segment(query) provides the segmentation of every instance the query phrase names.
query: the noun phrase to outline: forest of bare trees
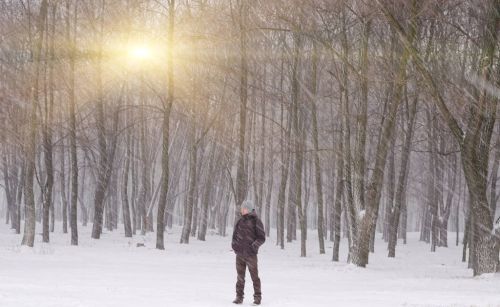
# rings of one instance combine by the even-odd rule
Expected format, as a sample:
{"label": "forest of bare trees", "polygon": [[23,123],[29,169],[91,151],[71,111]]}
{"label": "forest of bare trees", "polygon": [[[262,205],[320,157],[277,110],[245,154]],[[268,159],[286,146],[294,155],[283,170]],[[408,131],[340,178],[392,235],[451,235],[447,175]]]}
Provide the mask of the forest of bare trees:
{"label": "forest of bare trees", "polygon": [[[90,226],[92,239],[106,240],[102,232],[119,231],[130,237],[156,232],[156,249],[170,249],[164,244],[167,228],[182,227],[179,243],[188,244],[190,240],[210,240],[210,235],[226,236],[244,200],[252,200],[269,236],[272,232],[280,249],[292,241],[300,242],[300,256],[327,252],[325,241],[333,241],[332,260],[338,262],[341,238],[348,238],[348,261],[365,268],[373,251],[396,257],[398,244],[406,244],[407,232],[418,232],[431,253],[452,244],[463,245],[462,259],[476,275],[499,271],[500,224],[498,220],[500,148],[500,123],[497,118],[500,78],[500,0],[335,0],[0,0],[0,213],[16,234],[23,234],[22,245],[33,246],[38,233],[48,243],[53,232],[66,232],[71,245],[79,245],[78,230]],[[306,240],[310,231],[318,232],[317,250],[307,250]],[[387,250],[375,250],[376,235],[387,241]]]}

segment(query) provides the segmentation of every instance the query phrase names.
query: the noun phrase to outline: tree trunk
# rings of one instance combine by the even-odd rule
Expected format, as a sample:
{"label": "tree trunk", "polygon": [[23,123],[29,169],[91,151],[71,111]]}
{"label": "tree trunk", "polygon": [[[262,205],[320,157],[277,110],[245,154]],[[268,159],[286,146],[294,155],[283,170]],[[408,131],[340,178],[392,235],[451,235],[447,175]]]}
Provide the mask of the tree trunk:
{"label": "tree trunk", "polygon": [[361,92],[359,108],[359,113],[357,123],[357,129],[354,162],[353,160],[354,179],[353,181],[354,191],[353,195],[355,204],[361,209],[365,209],[365,178],[366,160],[365,156],[366,146],[367,116],[368,108],[368,67],[369,63],[368,58],[368,47],[371,28],[371,20],[367,17],[363,17],[362,25],[363,29],[362,36],[362,43],[360,57],[361,74],[360,87]]}
{"label": "tree trunk", "polygon": [[[164,234],[165,228],[164,223],[165,211],[169,182],[169,131],[170,115],[174,99],[174,81],[173,58],[173,48],[168,48],[167,55],[167,74],[168,90],[166,104],[163,105],[163,122],[162,157],[162,166],[161,185],[158,204],[157,225],[157,233],[156,248],[162,250],[164,249]],[[169,16],[168,21],[168,29],[167,40],[169,46],[173,46],[174,40],[174,34],[175,0],[169,0],[168,3]]]}
{"label": "tree trunk", "polygon": [[207,177],[201,202],[201,215],[200,226],[198,232],[198,240],[205,241],[208,223],[208,214],[209,214],[208,210],[210,202],[210,195],[213,188],[212,183],[213,185],[213,177],[215,166],[216,158],[215,160],[216,155],[217,143],[214,142],[211,149],[208,168]]}
{"label": "tree trunk", "polygon": [[193,206],[195,206],[195,196],[197,184],[197,155],[198,147],[196,144],[195,127],[193,122],[191,129],[190,134],[192,145],[190,149],[189,170],[189,185],[187,197],[185,204],[184,216],[184,220],[180,242],[181,243],[188,244],[191,231],[193,215]]}
{"label": "tree trunk", "polygon": [[41,66],[41,54],[43,43],[45,21],[47,16],[48,4],[47,0],[42,0],[38,17],[37,29],[39,33],[35,43],[34,55],[35,61],[35,72],[33,78],[32,96],[29,119],[29,130],[26,149],[26,173],[24,185],[25,191],[25,222],[24,233],[22,241],[22,245],[33,247],[34,243],[36,222],[35,217],[34,181],[36,153],[37,116],[37,110],[39,103],[39,78]]}
{"label": "tree trunk", "polygon": [[104,98],[102,76],[102,68],[103,52],[102,48],[103,42],[103,36],[104,10],[105,2],[102,1],[100,13],[101,34],[101,42],[97,57],[96,70],[97,95],[96,104],[96,122],[98,145],[98,152],[99,160],[98,164],[96,186],[94,196],[94,214],[92,234],[92,238],[99,239],[101,235],[102,231],[104,215],[105,196],[109,184],[109,180],[107,173],[112,170],[107,169],[110,167],[108,159],[106,136],[106,131],[104,113]]}
{"label": "tree trunk", "polygon": [[[293,36],[294,41],[293,62],[291,88],[292,86],[292,106],[293,138],[295,154],[294,155],[294,165],[291,179],[293,179],[290,185],[290,195],[292,196],[290,210],[297,210],[301,233],[301,257],[306,257],[305,221],[302,200],[302,184],[303,162],[303,141],[301,108],[299,104],[299,64],[301,52],[301,37],[299,33],[294,33]],[[294,230],[296,225],[292,225],[292,233]]]}
{"label": "tree trunk", "polygon": [[139,220],[141,228],[141,235],[145,235],[148,230],[148,225],[149,205],[151,201],[151,177],[150,166],[151,162],[149,156],[149,144],[147,138],[148,127],[144,112],[147,106],[145,94],[146,88],[145,80],[143,75],[140,76],[140,102],[141,104],[139,112],[140,118],[140,165],[142,166],[141,173],[141,189],[138,203],[140,216]]}
{"label": "tree trunk", "polygon": [[319,250],[320,254],[325,254],[324,239],[324,226],[323,205],[324,207],[323,199],[322,182],[321,169],[319,155],[318,127],[316,99],[317,85],[317,75],[318,57],[316,44],[313,43],[312,68],[311,100],[312,131],[314,151],[315,181],[316,185],[317,205],[318,204],[317,210],[318,214],[317,221],[317,225],[319,244]]}
{"label": "tree trunk", "polygon": [[[465,133],[460,126],[457,120],[448,108],[440,90],[425,64],[412,44],[410,39],[394,16],[384,7],[380,5],[382,12],[399,33],[406,49],[412,56],[416,67],[431,90],[437,106],[443,118],[460,146],[462,166],[470,193],[472,226],[470,231],[474,233],[474,241],[469,243],[471,247],[473,262],[474,275],[496,272],[498,264],[498,251],[499,245],[493,233],[493,224],[489,204],[486,196],[487,190],[487,181],[489,150],[494,123],[495,124],[498,99],[490,96],[484,86],[478,89],[479,97],[469,104],[469,110]],[[479,63],[478,72],[484,82],[489,82],[492,75],[497,73],[494,69],[498,67],[495,56],[498,39],[498,25],[500,21],[500,0],[491,0],[485,4],[483,14],[483,32],[478,43],[481,50],[481,59]]]}
{"label": "tree trunk", "polygon": [[[50,43],[49,40],[49,35],[47,35],[48,55],[50,59],[49,64],[49,74],[48,78],[49,88],[49,98],[45,97],[44,113],[45,115],[42,132],[43,136],[43,142],[44,162],[46,174],[45,184],[43,188],[43,196],[42,241],[45,242],[49,242],[50,223],[50,211],[53,206],[52,200],[54,180],[53,157],[52,132],[54,93],[54,72],[53,63],[55,59],[54,54],[55,17],[57,6],[53,3],[51,14],[52,23],[50,31]],[[47,33],[49,31],[47,21]]]}
{"label": "tree trunk", "polygon": [[[129,174],[131,155],[131,150],[130,131],[126,131],[126,153],[123,173],[121,187],[121,191],[122,209],[124,229],[125,233],[125,237],[132,237],[132,229],[130,213],[129,202],[128,190],[129,180]],[[127,114],[127,119],[129,119],[129,113],[127,110],[126,116]]]}
{"label": "tree trunk", "polygon": [[[389,248],[389,257],[395,257],[395,251],[397,240],[397,232],[400,219],[401,208],[406,201],[405,193],[408,180],[409,167],[411,152],[411,145],[413,134],[417,109],[418,96],[417,94],[409,107],[407,103],[408,110],[407,125],[404,137],[404,142],[402,152],[400,171],[399,171],[397,188],[395,198],[395,205],[392,211],[391,218],[388,250]],[[404,232],[406,232],[406,228]]]}
{"label": "tree trunk", "polygon": [[386,242],[388,242],[390,237],[392,213],[394,212],[394,207],[395,185],[395,156],[394,149],[397,136],[395,136],[391,142],[391,147],[388,160],[389,159],[387,184],[386,195],[384,203],[385,203],[384,229],[384,233],[383,237]]}
{"label": "tree trunk", "polygon": [[[364,267],[368,264],[368,260],[371,236],[375,229],[376,221],[379,209],[381,189],[383,182],[384,172],[389,143],[393,138],[396,114],[399,107],[406,81],[406,70],[409,54],[407,51],[402,51],[397,73],[394,80],[396,88],[393,99],[388,107],[387,117],[385,118],[380,132],[380,136],[375,155],[375,166],[367,190],[365,211],[360,220],[358,234],[357,233],[356,251],[352,261],[360,267]],[[412,43],[415,35],[416,29],[412,26],[410,33],[410,43]],[[412,25],[415,25],[415,20],[413,20]],[[416,5],[414,0],[414,10]],[[416,12],[413,16],[415,19]]]}
{"label": "tree trunk", "polygon": [[337,177],[335,194],[334,205],[332,212],[333,236],[333,253],[332,260],[339,262],[339,251],[341,235],[341,224],[342,202],[342,198],[344,186],[342,181],[344,180],[343,172],[344,168],[343,163],[344,163],[343,156],[343,144],[342,131],[337,143],[338,148],[336,156],[337,162]]}
{"label": "tree trunk", "polygon": [[242,202],[245,200],[247,193],[247,175],[245,165],[245,141],[246,127],[248,88],[248,74],[247,51],[247,39],[248,41],[247,22],[249,6],[246,0],[241,0],[239,8],[239,19],[240,51],[240,99],[239,122],[239,130],[238,137],[239,141],[237,155],[236,193],[235,198],[235,215],[233,225],[235,224],[239,216]]}
{"label": "tree trunk", "polygon": [[[284,118],[285,100],[283,95],[284,85],[284,59],[282,55],[281,61],[280,88],[281,97],[280,110],[280,143],[281,153],[280,157],[281,163],[281,176],[277,204],[277,245],[280,245],[281,249],[284,249],[285,233],[285,216],[286,188],[289,174],[290,158],[291,156],[289,148],[290,144],[291,124],[290,112],[287,113],[286,127],[284,124]],[[283,35],[283,44],[285,44]]]}

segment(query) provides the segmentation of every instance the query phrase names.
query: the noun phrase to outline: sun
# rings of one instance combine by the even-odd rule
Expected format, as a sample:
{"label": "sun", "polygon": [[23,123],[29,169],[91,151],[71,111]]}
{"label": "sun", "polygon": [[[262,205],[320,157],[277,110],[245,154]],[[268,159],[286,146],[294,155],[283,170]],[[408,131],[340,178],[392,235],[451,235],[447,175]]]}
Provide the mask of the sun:
{"label": "sun", "polygon": [[151,58],[152,54],[151,49],[147,46],[143,45],[139,45],[137,46],[133,46],[129,49],[128,54],[128,55],[131,59],[138,60],[146,60]]}

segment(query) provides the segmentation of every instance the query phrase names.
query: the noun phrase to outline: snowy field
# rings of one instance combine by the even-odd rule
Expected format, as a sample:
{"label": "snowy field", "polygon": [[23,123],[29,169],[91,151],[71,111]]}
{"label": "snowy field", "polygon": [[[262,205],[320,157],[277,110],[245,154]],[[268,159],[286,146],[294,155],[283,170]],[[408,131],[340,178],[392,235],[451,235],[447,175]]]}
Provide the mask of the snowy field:
{"label": "snowy field", "polygon": [[[154,249],[155,234],[149,234],[145,237],[137,236],[131,240],[123,238],[123,231],[104,234],[100,240],[90,240],[90,227],[80,227],[80,247],[69,246],[69,235],[51,234],[51,244],[42,244],[40,234],[36,239],[36,246],[32,249],[20,246],[21,236],[13,234],[4,223],[0,227],[0,307],[115,307],[234,306],[231,302],[235,295],[234,287],[236,278],[234,254],[230,250],[230,236],[223,238],[210,234],[204,243],[192,238],[190,245],[179,245],[179,229],[168,233],[165,252]],[[309,231],[308,258],[299,258],[299,242],[287,245],[285,251],[275,246],[275,238],[268,239],[259,253],[259,266],[263,292],[263,306],[283,307],[292,306],[500,306],[500,274],[475,278],[461,261],[461,247],[439,248],[437,253],[429,253],[429,246],[418,241],[418,233],[409,234],[408,246],[398,245],[396,259],[386,258],[386,244],[378,238],[376,247],[377,253],[370,256],[370,264],[365,270],[345,263],[346,241],[342,242],[341,254],[345,258],[339,263],[331,262],[332,243],[327,241],[327,255],[319,255],[314,231]],[[246,296],[243,306],[251,306],[253,293],[250,276],[247,271]],[[145,243],[145,247],[136,247],[136,243]],[[450,233],[450,241],[455,239]]]}

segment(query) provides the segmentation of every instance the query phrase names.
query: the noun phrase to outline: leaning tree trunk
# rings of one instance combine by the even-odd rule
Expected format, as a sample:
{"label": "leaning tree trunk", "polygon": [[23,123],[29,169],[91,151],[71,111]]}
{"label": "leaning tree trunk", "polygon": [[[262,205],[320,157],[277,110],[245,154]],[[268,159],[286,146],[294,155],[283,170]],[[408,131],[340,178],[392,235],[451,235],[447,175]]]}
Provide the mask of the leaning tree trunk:
{"label": "leaning tree trunk", "polygon": [[493,220],[495,218],[495,214],[497,207],[498,201],[499,199],[497,195],[497,191],[498,173],[500,166],[500,131],[498,131],[498,135],[495,146],[495,152],[494,159],[492,167],[491,181],[490,186],[490,211],[492,215]]}
{"label": "leaning tree trunk", "polygon": [[[469,102],[469,112],[465,131],[460,127],[459,123],[447,106],[441,92],[427,66],[411,43],[412,41],[401,25],[385,7],[378,5],[382,12],[393,27],[397,30],[406,50],[411,54],[416,67],[431,90],[435,102],[442,116],[460,147],[462,166],[469,191],[470,202],[471,228],[469,232],[474,233],[474,242],[469,242],[471,253],[470,258],[474,258],[473,265],[474,275],[496,272],[498,264],[499,248],[498,240],[495,235],[489,204],[487,198],[487,188],[489,148],[493,129],[496,118],[498,99],[494,97],[483,87],[478,87],[479,96],[477,100]],[[491,0],[484,5],[484,28],[478,44],[481,51],[481,59],[479,65],[478,72],[484,82],[488,82],[497,76],[498,58],[495,57],[498,40],[498,26],[500,22],[500,0]]]}
{"label": "leaning tree trunk", "polygon": [[[393,138],[396,116],[402,97],[404,87],[406,83],[406,70],[409,54],[407,51],[402,51],[397,74],[395,77],[395,83],[396,87],[393,99],[388,107],[388,112],[381,129],[380,136],[375,155],[375,166],[367,190],[365,211],[360,220],[357,238],[357,244],[355,254],[352,262],[361,267],[365,267],[368,263],[369,252],[371,235],[374,231],[380,202],[381,190],[383,182],[385,165],[390,142]],[[415,35],[415,28],[411,26],[410,37],[412,42]],[[415,25],[414,21],[411,25]]]}

